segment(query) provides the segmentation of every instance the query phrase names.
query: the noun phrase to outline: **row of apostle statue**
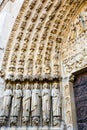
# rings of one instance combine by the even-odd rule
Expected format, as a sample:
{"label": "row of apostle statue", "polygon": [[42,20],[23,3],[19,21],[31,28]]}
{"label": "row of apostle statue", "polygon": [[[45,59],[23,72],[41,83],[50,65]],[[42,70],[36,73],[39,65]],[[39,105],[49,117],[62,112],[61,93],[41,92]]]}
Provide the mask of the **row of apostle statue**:
{"label": "row of apostle statue", "polygon": [[38,126],[42,125],[42,126],[46,125],[50,125],[51,124],[54,126],[59,126],[61,121],[61,99],[60,88],[57,82],[54,82],[50,87],[49,83],[43,83],[42,87],[41,89],[39,83],[35,83],[32,85],[31,85],[28,83],[21,88],[22,84],[17,83],[14,88],[12,88],[12,84],[8,83],[6,84],[6,88],[4,92],[3,101],[3,108],[0,117],[0,124],[6,125],[6,124],[8,121],[10,125],[17,125],[17,124],[21,117],[21,121],[23,125],[28,125],[28,124],[32,126]]}

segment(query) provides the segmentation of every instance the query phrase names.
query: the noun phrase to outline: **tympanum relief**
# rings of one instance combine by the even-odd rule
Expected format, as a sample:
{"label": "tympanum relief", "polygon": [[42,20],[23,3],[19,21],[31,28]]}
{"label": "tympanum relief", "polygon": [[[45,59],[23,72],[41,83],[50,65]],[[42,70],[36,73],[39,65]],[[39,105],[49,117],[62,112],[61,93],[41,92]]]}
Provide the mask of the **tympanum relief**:
{"label": "tympanum relief", "polygon": [[87,7],[85,6],[84,8],[74,21],[74,22],[71,23],[71,27],[69,36],[67,40],[66,47],[65,46],[62,48],[63,52],[62,53],[62,57],[64,72],[66,74],[70,74],[68,73],[74,72],[83,68],[87,67],[87,52],[86,54],[87,50]]}

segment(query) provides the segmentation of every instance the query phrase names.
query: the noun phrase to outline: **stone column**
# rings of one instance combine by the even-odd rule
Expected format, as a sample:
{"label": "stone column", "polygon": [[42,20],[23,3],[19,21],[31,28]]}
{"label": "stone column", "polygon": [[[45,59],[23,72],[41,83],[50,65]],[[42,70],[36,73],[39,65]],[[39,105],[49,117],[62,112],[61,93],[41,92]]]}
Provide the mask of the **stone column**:
{"label": "stone column", "polygon": [[65,78],[64,77],[62,81],[63,85],[62,83],[64,92],[63,95],[63,101],[64,105],[63,112],[64,116],[63,114],[65,121],[65,122],[67,126],[67,130],[77,130],[76,117],[76,115],[75,110],[76,112],[75,107],[74,93],[73,89],[74,75],[72,75],[70,76]]}

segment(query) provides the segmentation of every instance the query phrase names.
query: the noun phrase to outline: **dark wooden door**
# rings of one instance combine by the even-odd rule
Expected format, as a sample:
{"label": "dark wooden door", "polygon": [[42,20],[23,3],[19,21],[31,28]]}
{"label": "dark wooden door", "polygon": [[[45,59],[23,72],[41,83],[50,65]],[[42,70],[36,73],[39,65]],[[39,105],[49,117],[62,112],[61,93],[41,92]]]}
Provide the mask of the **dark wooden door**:
{"label": "dark wooden door", "polygon": [[78,130],[87,130],[87,73],[82,73],[84,74],[77,75],[74,83],[74,91],[75,97],[76,111],[77,116]]}

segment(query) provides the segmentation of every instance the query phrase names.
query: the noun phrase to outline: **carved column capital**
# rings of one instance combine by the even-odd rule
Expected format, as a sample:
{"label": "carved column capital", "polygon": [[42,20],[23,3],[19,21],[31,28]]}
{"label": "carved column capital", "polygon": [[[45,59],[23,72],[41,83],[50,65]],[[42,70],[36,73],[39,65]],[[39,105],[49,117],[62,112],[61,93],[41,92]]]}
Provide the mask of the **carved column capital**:
{"label": "carved column capital", "polygon": [[67,76],[62,78],[62,80],[65,84],[66,83],[72,82],[73,84],[75,77],[76,76],[72,74]]}
{"label": "carved column capital", "polygon": [[72,73],[69,77],[69,82],[72,82],[73,84],[75,77]]}

